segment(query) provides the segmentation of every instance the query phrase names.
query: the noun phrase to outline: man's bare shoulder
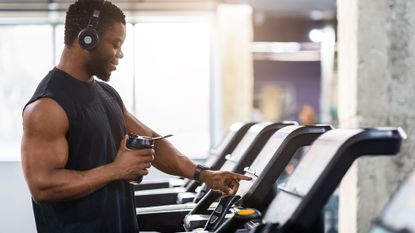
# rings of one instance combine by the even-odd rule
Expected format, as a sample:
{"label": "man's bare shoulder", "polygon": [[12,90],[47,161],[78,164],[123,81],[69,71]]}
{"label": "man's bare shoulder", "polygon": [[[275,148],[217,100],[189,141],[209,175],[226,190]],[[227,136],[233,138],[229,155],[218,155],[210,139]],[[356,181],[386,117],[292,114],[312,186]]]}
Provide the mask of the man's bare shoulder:
{"label": "man's bare shoulder", "polygon": [[69,122],[66,114],[62,107],[54,100],[50,98],[44,97],[46,98],[41,98],[27,105],[23,112],[23,126],[25,133],[41,133],[39,134],[50,132],[59,133],[66,132],[69,126]]}

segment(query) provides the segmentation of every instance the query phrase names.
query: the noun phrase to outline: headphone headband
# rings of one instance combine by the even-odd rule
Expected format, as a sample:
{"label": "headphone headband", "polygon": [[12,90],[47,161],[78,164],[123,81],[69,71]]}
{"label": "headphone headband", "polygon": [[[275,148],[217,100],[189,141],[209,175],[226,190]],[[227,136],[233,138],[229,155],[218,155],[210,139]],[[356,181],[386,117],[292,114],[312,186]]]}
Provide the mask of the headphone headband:
{"label": "headphone headband", "polygon": [[[101,5],[98,9],[94,9],[92,15],[89,20],[88,24],[85,28],[80,31],[78,35],[78,39],[79,45],[83,48],[88,50],[92,50],[99,44],[100,40],[100,36],[97,30],[97,27],[99,23],[99,19],[100,13],[106,1],[104,0]],[[81,1],[84,7],[86,8],[85,0],[84,0],[82,1]]]}
{"label": "headphone headband", "polygon": [[94,14],[90,17],[89,22],[87,26],[88,28],[88,26],[92,26],[96,28],[98,26],[99,22],[99,20],[100,10],[94,10],[93,13]]}

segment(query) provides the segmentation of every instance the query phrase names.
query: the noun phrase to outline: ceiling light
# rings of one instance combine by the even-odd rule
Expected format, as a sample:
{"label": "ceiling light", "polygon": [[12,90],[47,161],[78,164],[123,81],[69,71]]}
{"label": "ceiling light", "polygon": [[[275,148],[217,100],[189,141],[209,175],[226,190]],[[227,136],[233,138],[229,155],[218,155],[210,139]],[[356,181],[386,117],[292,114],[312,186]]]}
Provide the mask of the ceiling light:
{"label": "ceiling light", "polygon": [[323,31],[320,29],[312,29],[311,31],[310,29],[309,35],[309,39],[313,42],[317,43],[321,42],[323,35]]}

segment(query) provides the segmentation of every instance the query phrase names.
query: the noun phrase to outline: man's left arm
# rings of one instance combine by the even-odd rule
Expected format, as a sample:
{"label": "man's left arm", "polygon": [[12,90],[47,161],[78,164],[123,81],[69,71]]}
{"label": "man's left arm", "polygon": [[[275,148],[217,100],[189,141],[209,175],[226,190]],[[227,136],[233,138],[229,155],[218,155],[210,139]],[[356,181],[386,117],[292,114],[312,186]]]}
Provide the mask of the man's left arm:
{"label": "man's left arm", "polygon": [[[196,169],[196,164],[191,160],[179,151],[167,140],[163,139],[155,142],[155,157],[152,164],[158,169],[169,174],[193,179]],[[232,195],[236,193],[239,185],[239,180],[248,180],[252,178],[235,173],[224,171],[203,170],[200,174],[200,181],[204,182],[211,188],[220,190],[227,195]],[[127,132],[145,136],[156,137],[161,135],[158,134],[141,122],[134,116],[125,109],[124,110],[125,121]]]}

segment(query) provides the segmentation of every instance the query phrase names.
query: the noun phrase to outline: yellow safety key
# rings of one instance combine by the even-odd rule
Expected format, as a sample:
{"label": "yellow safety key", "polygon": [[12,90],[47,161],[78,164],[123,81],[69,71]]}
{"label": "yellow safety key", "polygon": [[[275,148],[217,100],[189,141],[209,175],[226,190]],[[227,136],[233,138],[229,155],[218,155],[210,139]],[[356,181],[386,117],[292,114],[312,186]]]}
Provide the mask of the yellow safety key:
{"label": "yellow safety key", "polygon": [[255,214],[255,210],[251,209],[244,209],[237,211],[237,214],[243,216],[247,216]]}

